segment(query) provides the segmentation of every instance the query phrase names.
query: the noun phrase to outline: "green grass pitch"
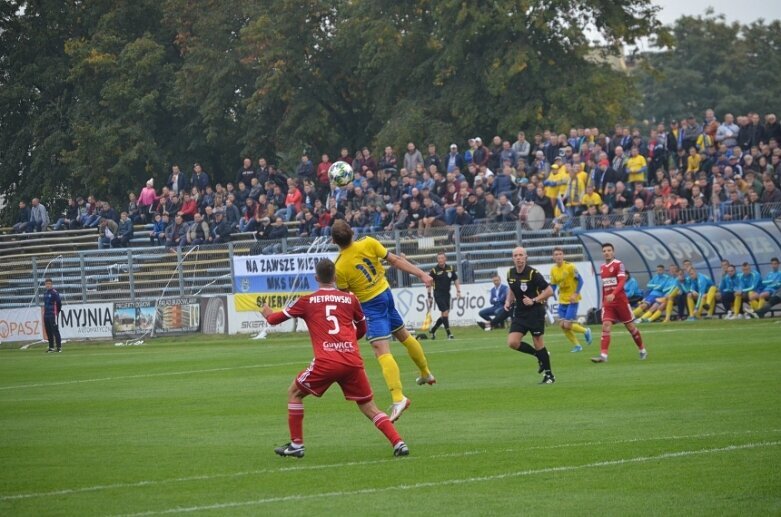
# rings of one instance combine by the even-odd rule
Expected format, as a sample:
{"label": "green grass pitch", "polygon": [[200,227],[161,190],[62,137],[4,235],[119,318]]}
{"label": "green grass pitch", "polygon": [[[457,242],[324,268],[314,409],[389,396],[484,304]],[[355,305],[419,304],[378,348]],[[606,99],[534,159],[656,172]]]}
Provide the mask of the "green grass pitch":
{"label": "green grass pitch", "polygon": [[[181,513],[204,515],[473,515],[569,514],[630,515],[779,515],[781,503],[781,324],[772,320],[643,325],[650,358],[642,363],[625,329],[616,328],[608,365],[592,365],[588,358],[598,352],[599,329],[594,328],[595,344],[574,355],[559,329],[549,326],[546,337],[558,383],[541,387],[533,358],[507,349],[504,332],[454,328],[456,341],[423,341],[438,385],[415,386],[416,371],[400,343],[393,346],[412,405],[396,425],[412,451],[408,458],[395,458],[384,438],[334,386],[321,400],[306,398],[305,459],[275,457],[272,447],[287,442],[286,387],[312,356],[307,335],[273,335],[268,339],[189,337],[149,341],[142,347],[116,348],[112,344],[67,346],[64,354],[46,354],[41,350],[0,349],[0,515],[151,515]],[[390,399],[368,344],[361,344],[378,405],[386,409]]]}

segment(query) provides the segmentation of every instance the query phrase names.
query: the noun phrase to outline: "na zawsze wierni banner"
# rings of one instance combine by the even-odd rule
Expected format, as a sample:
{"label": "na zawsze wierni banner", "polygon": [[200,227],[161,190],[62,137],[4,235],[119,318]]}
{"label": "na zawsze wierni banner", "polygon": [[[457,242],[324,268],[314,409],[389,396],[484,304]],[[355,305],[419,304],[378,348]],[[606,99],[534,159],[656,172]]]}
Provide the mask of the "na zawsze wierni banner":
{"label": "na zawsze wierni banner", "polygon": [[[267,304],[274,310],[283,309],[287,301],[293,301],[301,295],[310,293],[317,289],[315,274],[316,265],[321,260],[327,258],[335,261],[336,253],[313,253],[307,254],[242,256],[233,258],[234,272],[234,290],[233,303],[229,303],[229,330],[230,334],[241,333],[254,333],[268,327],[258,311],[258,302]],[[287,322],[272,329],[279,331],[291,331],[294,327],[293,322]],[[302,321],[299,325],[299,331],[303,326]]]}

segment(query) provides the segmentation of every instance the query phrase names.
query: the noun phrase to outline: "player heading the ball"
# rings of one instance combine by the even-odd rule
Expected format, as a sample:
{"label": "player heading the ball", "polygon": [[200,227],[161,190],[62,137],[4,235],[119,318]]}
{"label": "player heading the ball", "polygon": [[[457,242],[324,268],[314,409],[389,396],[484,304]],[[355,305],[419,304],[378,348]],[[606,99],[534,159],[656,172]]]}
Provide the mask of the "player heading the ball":
{"label": "player heading the ball", "polygon": [[367,338],[373,349],[392,397],[391,422],[395,422],[411,403],[403,393],[399,367],[390,351],[390,340],[391,334],[405,346],[409,355],[419,369],[420,375],[415,381],[420,385],[427,384],[432,385],[437,381],[429,369],[423,349],[417,339],[407,331],[403,321],[395,306],[390,287],[385,277],[384,260],[390,265],[419,278],[428,289],[432,284],[432,277],[405,259],[390,252],[376,239],[366,236],[353,242],[353,230],[346,221],[339,219],[332,225],[332,240],[340,249],[336,262],[336,284],[339,289],[353,292],[360,302],[368,321]]}

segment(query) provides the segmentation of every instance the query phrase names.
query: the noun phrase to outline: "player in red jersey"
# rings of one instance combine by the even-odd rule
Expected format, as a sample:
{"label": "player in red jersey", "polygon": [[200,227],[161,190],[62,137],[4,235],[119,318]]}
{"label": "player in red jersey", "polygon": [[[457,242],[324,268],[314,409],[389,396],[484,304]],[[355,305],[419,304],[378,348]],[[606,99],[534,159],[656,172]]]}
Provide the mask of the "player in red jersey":
{"label": "player in red jersey", "polygon": [[611,328],[614,323],[623,323],[631,335],[639,351],[640,359],[644,360],[647,356],[647,352],[644,346],[641,335],[633,321],[634,316],[624,289],[626,275],[623,263],[615,258],[613,244],[605,243],[602,247],[605,264],[601,265],[600,272],[603,293],[602,308],[602,324],[601,351],[600,356],[591,358],[593,363],[605,363],[608,359],[608,352],[611,336]]}
{"label": "player in red jersey", "polygon": [[354,294],[337,290],[334,284],[335,266],[331,260],[325,259],[317,263],[315,276],[320,289],[298,299],[293,305],[279,312],[273,312],[265,303],[260,311],[270,325],[276,325],[294,317],[303,319],[307,324],[315,357],[307,368],[298,375],[288,390],[288,420],[291,442],[275,449],[276,454],[283,456],[303,457],[305,451],[303,441],[303,421],[304,413],[303,398],[310,394],[319,397],[334,383],[339,383],[346,399],[355,401],[363,414],[367,416],[392,444],[394,456],[407,456],[410,452],[386,414],[378,409],[373,400],[373,394],[359,349],[358,340],[366,334],[366,322],[360,303]]}

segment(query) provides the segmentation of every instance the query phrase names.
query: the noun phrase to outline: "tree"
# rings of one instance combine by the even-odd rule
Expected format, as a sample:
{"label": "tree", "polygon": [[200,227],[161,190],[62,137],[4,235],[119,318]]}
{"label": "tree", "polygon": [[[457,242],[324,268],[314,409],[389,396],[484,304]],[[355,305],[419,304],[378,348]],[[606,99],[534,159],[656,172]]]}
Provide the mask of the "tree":
{"label": "tree", "polygon": [[671,30],[676,44],[672,49],[647,55],[644,64],[637,74],[644,102],[636,111],[637,117],[647,119],[666,120],[692,114],[700,117],[705,109],[712,108],[722,117],[725,112],[744,113],[753,110],[763,112],[777,112],[781,107],[781,85],[775,76],[781,64],[781,23],[775,21],[769,24],[759,21],[749,25],[727,24],[723,16],[716,16],[709,10],[704,16],[678,18]]}
{"label": "tree", "polygon": [[[0,4],[0,100],[0,189],[14,206],[16,200],[39,197],[47,203],[69,188],[70,180],[67,168],[62,162],[62,152],[71,148],[69,110],[73,99],[71,86],[65,80],[69,70],[69,61],[64,49],[65,41],[82,33],[73,3],[56,0],[43,0],[35,3],[8,1]],[[71,23],[60,23],[67,19]]]}
{"label": "tree", "polygon": [[574,125],[608,124],[627,116],[636,98],[636,86],[621,73],[588,59],[587,27],[601,34],[609,52],[618,53],[621,44],[643,36],[665,36],[650,0],[500,0],[465,3],[455,0],[369,0],[361,3],[342,0],[215,0],[27,1],[14,0],[0,4],[0,187],[14,199],[39,195],[52,200],[71,194],[91,194],[124,204],[127,191],[138,189],[150,175],[164,180],[172,162],[201,161],[215,181],[230,179],[242,156],[267,156],[293,168],[302,149],[331,152],[344,145],[354,149],[364,146],[403,148],[408,141],[446,145],[469,136],[513,135],[518,129],[552,127],[563,131]]}

